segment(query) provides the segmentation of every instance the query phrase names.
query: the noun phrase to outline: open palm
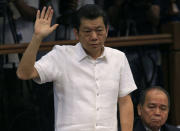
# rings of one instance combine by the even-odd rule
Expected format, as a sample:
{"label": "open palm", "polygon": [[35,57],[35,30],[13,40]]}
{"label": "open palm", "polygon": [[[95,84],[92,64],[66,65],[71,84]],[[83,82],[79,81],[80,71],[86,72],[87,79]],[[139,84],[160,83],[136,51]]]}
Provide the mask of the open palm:
{"label": "open palm", "polygon": [[50,7],[49,6],[46,12],[46,7],[44,7],[42,11],[41,13],[38,9],[38,11],[36,17],[35,25],[34,29],[34,33],[38,36],[43,39],[45,37],[55,30],[57,28],[58,24],[54,24],[52,27],[51,24],[53,13],[53,9]]}

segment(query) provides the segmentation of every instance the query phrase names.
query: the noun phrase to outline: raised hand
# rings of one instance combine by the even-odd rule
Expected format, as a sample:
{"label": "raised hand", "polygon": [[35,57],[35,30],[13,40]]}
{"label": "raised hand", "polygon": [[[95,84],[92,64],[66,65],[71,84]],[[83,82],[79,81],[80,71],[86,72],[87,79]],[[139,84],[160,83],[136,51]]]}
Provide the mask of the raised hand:
{"label": "raised hand", "polygon": [[53,13],[53,9],[49,6],[46,12],[46,7],[43,8],[41,13],[39,10],[37,12],[35,24],[34,29],[34,34],[40,38],[42,39],[47,36],[57,28],[58,24],[55,24],[51,26],[51,24]]}

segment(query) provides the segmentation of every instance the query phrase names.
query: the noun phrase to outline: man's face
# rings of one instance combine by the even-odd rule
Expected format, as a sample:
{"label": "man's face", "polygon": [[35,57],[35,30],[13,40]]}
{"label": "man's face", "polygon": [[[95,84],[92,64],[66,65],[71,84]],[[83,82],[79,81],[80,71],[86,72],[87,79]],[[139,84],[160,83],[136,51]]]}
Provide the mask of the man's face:
{"label": "man's face", "polygon": [[76,29],[75,32],[76,39],[80,41],[83,47],[86,51],[89,54],[96,53],[100,53],[102,51],[104,44],[105,41],[107,37],[108,29],[106,29],[104,24],[102,16],[92,20],[83,18],[82,20],[81,18],[81,23],[79,29],[79,33]]}
{"label": "man's face", "polygon": [[162,91],[158,90],[150,90],[147,94],[146,96],[144,105],[138,105],[138,113],[141,118],[146,126],[150,128],[151,129],[159,129],[166,121],[168,117],[169,108],[168,105],[168,99],[166,95]]}

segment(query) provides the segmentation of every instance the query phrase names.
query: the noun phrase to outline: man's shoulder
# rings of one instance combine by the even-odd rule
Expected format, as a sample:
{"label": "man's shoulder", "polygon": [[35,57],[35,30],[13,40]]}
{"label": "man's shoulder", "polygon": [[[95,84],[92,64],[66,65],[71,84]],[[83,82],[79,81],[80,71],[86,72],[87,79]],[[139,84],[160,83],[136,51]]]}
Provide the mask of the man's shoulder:
{"label": "man's shoulder", "polygon": [[63,56],[74,55],[75,53],[75,46],[71,45],[57,45],[53,46],[52,50],[48,52],[49,55],[47,56],[60,57],[62,56],[63,59],[65,57]]}
{"label": "man's shoulder", "polygon": [[57,50],[61,50],[72,49],[76,47],[73,45],[56,45],[52,48],[56,50],[57,48]]}
{"label": "man's shoulder", "polygon": [[143,124],[142,123],[141,119],[139,118],[137,119],[135,119],[134,124],[133,131],[146,131],[146,130]]}
{"label": "man's shoulder", "polygon": [[121,51],[117,49],[109,47],[105,47],[106,52],[109,54],[113,55],[117,55],[124,56],[125,55],[124,52]]}
{"label": "man's shoulder", "polygon": [[75,50],[75,46],[73,45],[55,45],[52,50],[63,53],[67,53]]}
{"label": "man's shoulder", "polygon": [[[135,120],[134,125],[133,131],[146,131],[146,130],[143,124],[142,123],[141,119],[139,118]],[[172,125],[166,124],[165,124],[161,127],[161,131],[180,131],[180,129]]]}
{"label": "man's shoulder", "polygon": [[178,128],[175,126],[167,124],[166,124],[162,127],[162,131],[180,131],[180,128]]}

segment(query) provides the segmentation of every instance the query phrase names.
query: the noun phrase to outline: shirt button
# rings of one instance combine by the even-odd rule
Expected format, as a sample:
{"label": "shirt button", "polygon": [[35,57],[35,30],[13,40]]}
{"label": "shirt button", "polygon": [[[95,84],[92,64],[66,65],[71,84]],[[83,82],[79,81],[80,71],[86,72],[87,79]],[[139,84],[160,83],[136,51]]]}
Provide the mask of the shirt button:
{"label": "shirt button", "polygon": [[97,111],[99,111],[99,108],[97,108]]}
{"label": "shirt button", "polygon": [[97,96],[99,96],[99,93],[97,93]]}

